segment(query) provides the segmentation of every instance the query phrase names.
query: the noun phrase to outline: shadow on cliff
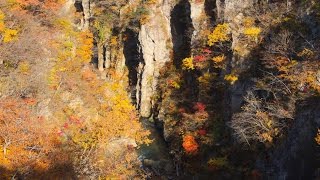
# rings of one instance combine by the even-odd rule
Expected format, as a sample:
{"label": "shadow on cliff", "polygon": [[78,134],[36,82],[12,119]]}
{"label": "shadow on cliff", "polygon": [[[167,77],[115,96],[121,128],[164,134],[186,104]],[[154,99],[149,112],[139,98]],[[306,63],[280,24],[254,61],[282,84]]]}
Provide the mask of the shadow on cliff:
{"label": "shadow on cliff", "polygon": [[271,158],[271,162],[266,165],[265,171],[268,178],[279,179],[310,179],[319,178],[319,172],[316,172],[319,167],[320,169],[320,147],[316,143],[314,139],[315,135],[317,134],[317,130],[320,126],[320,97],[311,97],[301,102],[297,102],[297,110],[295,116],[294,122],[287,135],[286,139],[282,142],[273,151],[269,153]]}
{"label": "shadow on cliff", "polygon": [[[314,178],[315,173],[320,167],[320,148],[316,144],[314,139],[317,130],[320,126],[320,97],[317,95],[310,95],[307,98],[300,100],[295,103],[296,112],[293,121],[289,123],[287,134],[281,139],[277,141],[273,147],[265,149],[261,146],[257,148],[262,151],[254,152],[244,149],[236,150],[236,154],[232,155],[231,159],[236,160],[238,164],[246,161],[250,162],[252,168],[258,168],[264,174],[264,178],[269,179],[310,179]],[[249,90],[252,90],[256,83],[256,80],[264,77],[266,71],[271,71],[262,65],[262,53],[266,53],[269,43],[274,43],[270,37],[280,32],[280,30],[287,29],[292,32],[296,39],[293,48],[297,49],[301,48],[303,41],[319,43],[316,39],[320,36],[320,30],[314,30],[315,26],[320,27],[319,21],[313,21],[317,25],[312,26],[304,21],[302,23],[295,19],[294,22],[284,22],[277,24],[277,26],[271,27],[265,35],[263,41],[256,46],[245,59],[254,62],[241,67],[247,67],[239,75],[239,79],[234,85],[229,87],[223,98],[223,105],[226,110],[224,113],[225,121],[230,121],[233,114],[241,111],[241,106],[245,103],[243,98]],[[295,55],[288,52],[290,59],[296,59],[299,61],[304,61]],[[314,19],[314,14],[310,14],[302,17],[303,20]],[[261,92],[256,92],[259,97],[266,98]],[[302,28],[304,32],[300,32],[296,25]],[[304,33],[305,37],[299,37],[301,40],[297,37]],[[232,138],[229,145],[239,146],[232,143]],[[247,154],[241,158],[238,154]],[[288,15],[295,12],[287,12]],[[297,7],[292,9],[295,11]],[[232,133],[230,129],[230,134]]]}
{"label": "shadow on cliff", "polygon": [[[222,145],[216,146],[216,150],[233,146],[236,150],[230,156],[231,161],[235,161],[236,166],[242,166],[244,161],[249,163],[250,168],[258,168],[254,165],[260,163],[260,170],[265,174],[267,178],[284,179],[311,179],[319,164],[320,149],[315,145],[314,137],[316,134],[316,130],[320,125],[320,108],[319,104],[320,100],[319,96],[313,96],[296,103],[296,110],[295,118],[290,126],[285,139],[275,143],[275,146],[265,151],[260,147],[261,152],[255,152],[240,148],[238,144],[234,144],[231,134],[231,130],[227,128],[228,138],[228,142]],[[256,80],[264,77],[266,71],[270,71],[263,66],[262,61],[262,53],[267,51],[267,46],[272,42],[271,37],[285,28],[291,28],[295,37],[300,35],[299,29],[294,29],[289,22],[282,22],[271,28],[266,32],[263,40],[252,49],[249,55],[245,58],[245,62],[241,66],[240,74],[238,74],[239,79],[234,85],[230,86],[226,85],[225,92],[219,93],[212,91],[212,96],[216,97],[212,103],[220,104],[218,112],[225,122],[229,122],[233,114],[241,111],[241,106],[245,104],[243,96],[256,85]],[[307,30],[307,36],[301,39],[313,40],[317,37],[320,37],[320,32],[315,31],[307,24],[299,24]],[[262,156],[268,156],[270,159],[257,163],[256,161]],[[195,82],[188,88],[200,89]],[[312,14],[303,16],[303,19],[313,19]],[[296,41],[294,48],[301,47],[301,41]],[[181,65],[181,61],[177,63],[177,59],[183,59],[176,55],[175,64]],[[292,59],[303,60],[295,55],[290,55]],[[210,114],[209,119],[214,119],[215,114]],[[175,54],[183,49],[176,48]],[[208,171],[206,176],[210,177],[209,173],[217,173]],[[231,58],[229,58],[229,68],[231,63]],[[242,157],[238,156],[241,154],[246,154]],[[287,12],[288,15],[295,12]],[[218,150],[213,151],[219,154]],[[232,72],[230,68],[228,73]],[[210,83],[216,83],[215,80]],[[211,151],[210,153],[215,154]]]}
{"label": "shadow on cliff", "polygon": [[60,164],[62,165],[57,165],[46,170],[42,169],[33,170],[31,174],[26,175],[22,175],[6,168],[0,165],[0,179],[16,179],[20,180],[25,179],[40,180],[44,179],[49,180],[53,180],[61,178],[65,180],[74,180],[78,179],[74,170],[73,169],[71,164]]}

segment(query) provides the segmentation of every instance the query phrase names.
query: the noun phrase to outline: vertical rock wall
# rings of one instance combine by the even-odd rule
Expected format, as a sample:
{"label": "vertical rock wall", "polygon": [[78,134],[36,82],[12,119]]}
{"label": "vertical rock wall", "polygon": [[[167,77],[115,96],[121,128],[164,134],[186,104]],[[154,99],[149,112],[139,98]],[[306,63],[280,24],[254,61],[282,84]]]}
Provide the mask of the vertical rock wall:
{"label": "vertical rock wall", "polygon": [[190,8],[191,12],[190,16],[192,21],[192,23],[194,30],[192,34],[191,43],[193,45],[195,44],[197,39],[200,34],[201,31],[206,29],[207,27],[207,19],[205,11],[205,1],[203,0],[189,0],[190,4]]}
{"label": "vertical rock wall", "polygon": [[[138,38],[140,46],[141,58],[142,60],[137,67],[136,101],[138,108],[142,117],[150,117],[152,114],[152,108],[155,103],[152,98],[155,94],[159,76],[159,71],[168,61],[172,60],[173,47],[171,26],[170,21],[173,8],[178,2],[171,0],[159,0],[150,5],[148,17],[148,20],[142,24],[138,33]],[[123,54],[123,46],[121,45],[115,49],[114,47],[110,47],[108,43],[104,43],[102,44],[98,44],[98,67],[100,71],[107,69],[111,66],[114,66],[115,70],[120,73],[122,72],[125,66],[125,58]],[[217,10],[216,14],[217,18],[223,19],[231,24],[235,24],[231,27],[237,27],[237,24],[242,20],[239,20],[239,13],[244,9],[253,5],[255,0],[238,0],[240,1],[227,0],[223,1],[217,0],[213,3],[216,3]],[[191,37],[191,47],[195,46],[199,37],[201,37],[201,31],[207,29],[207,19],[205,11],[205,0],[189,0],[190,6],[190,16],[193,30]],[[89,23],[90,13],[90,5],[89,0],[82,0],[84,19],[83,27],[87,28]],[[232,31],[233,43],[232,48],[237,45],[238,28],[234,28]],[[233,65],[238,60],[233,57]],[[133,4],[135,2],[131,0],[129,4]]]}
{"label": "vertical rock wall", "polygon": [[89,20],[91,15],[90,10],[91,12],[90,1],[91,0],[82,0],[83,14],[83,19],[82,28],[83,30],[87,30],[89,27]]}
{"label": "vertical rock wall", "polygon": [[140,104],[139,107],[140,113],[142,117],[150,117],[152,113],[151,112],[152,107],[154,103],[152,98],[155,93],[159,75],[159,70],[163,67],[166,62],[170,61],[170,53],[172,50],[172,41],[170,23],[170,19],[171,5],[170,1],[166,0],[162,0],[155,4],[149,9],[150,13],[148,19],[146,23],[142,25],[139,34],[139,41],[141,46],[141,50],[144,62],[139,65],[138,75],[138,79],[137,90],[137,100]]}

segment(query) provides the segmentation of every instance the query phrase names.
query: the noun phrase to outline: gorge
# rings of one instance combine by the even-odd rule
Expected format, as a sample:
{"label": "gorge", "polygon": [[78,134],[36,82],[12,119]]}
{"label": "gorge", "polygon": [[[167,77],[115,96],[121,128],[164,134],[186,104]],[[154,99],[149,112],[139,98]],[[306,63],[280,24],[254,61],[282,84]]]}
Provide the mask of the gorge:
{"label": "gorge", "polygon": [[34,0],[0,0],[0,33],[1,37],[0,76],[0,151],[0,178],[19,179],[47,179],[61,177],[68,179],[262,179],[319,179],[320,129],[319,99],[320,87],[320,3],[316,0],[144,0]]}

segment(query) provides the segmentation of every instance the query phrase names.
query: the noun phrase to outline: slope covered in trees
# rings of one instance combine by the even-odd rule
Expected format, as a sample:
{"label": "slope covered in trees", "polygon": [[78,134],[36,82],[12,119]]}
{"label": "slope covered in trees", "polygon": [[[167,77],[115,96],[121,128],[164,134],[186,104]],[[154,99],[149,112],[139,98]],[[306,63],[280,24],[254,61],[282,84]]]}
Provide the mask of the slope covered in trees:
{"label": "slope covered in trees", "polygon": [[[1,57],[0,130],[1,151],[0,156],[0,179],[23,178],[31,179],[70,178],[84,178],[127,177],[141,177],[145,174],[137,169],[140,165],[134,148],[141,143],[150,143],[147,137],[148,131],[144,130],[138,120],[136,112],[127,95],[126,88],[126,80],[117,75],[112,76],[108,81],[101,80],[90,63],[92,58],[93,34],[87,30],[78,30],[75,26],[76,16],[73,5],[67,8],[64,1],[7,1],[1,0]],[[119,142],[115,146],[113,142]]]}

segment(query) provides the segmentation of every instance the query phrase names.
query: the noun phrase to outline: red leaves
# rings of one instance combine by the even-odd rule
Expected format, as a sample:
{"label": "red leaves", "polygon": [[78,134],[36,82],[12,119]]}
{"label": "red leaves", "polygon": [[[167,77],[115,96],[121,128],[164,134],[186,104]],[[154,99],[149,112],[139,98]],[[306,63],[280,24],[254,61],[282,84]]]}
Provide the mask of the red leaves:
{"label": "red leaves", "polygon": [[204,136],[208,133],[207,132],[205,129],[199,129],[198,132],[199,135]]}
{"label": "red leaves", "polygon": [[194,2],[198,3],[196,4],[203,3],[204,0],[197,0]]}
{"label": "red leaves", "polygon": [[207,55],[212,53],[212,51],[206,48],[207,49],[203,49],[203,53],[206,53]]}
{"label": "red leaves", "polygon": [[194,60],[197,64],[199,62],[203,62],[207,60],[208,59],[204,56],[202,55],[198,55],[194,57]]}
{"label": "red leaves", "polygon": [[72,123],[79,124],[81,124],[81,119],[78,117],[74,115],[72,115],[69,117],[69,121]]}
{"label": "red leaves", "polygon": [[195,103],[195,104],[193,108],[195,110],[200,112],[204,112],[206,108],[206,105],[200,102],[199,102]]}
{"label": "red leaves", "polygon": [[59,135],[57,136],[63,136],[64,132],[62,130],[58,130],[57,134]]}
{"label": "red leaves", "polygon": [[66,129],[68,129],[69,128],[69,124],[67,123],[66,123],[62,126]]}
{"label": "red leaves", "polygon": [[186,109],[184,108],[179,108],[178,112],[179,110],[179,113],[183,114],[181,113],[186,113]]}
{"label": "red leaves", "polygon": [[168,79],[167,81],[167,85],[168,84],[171,86],[172,85],[174,81],[172,79]]}

